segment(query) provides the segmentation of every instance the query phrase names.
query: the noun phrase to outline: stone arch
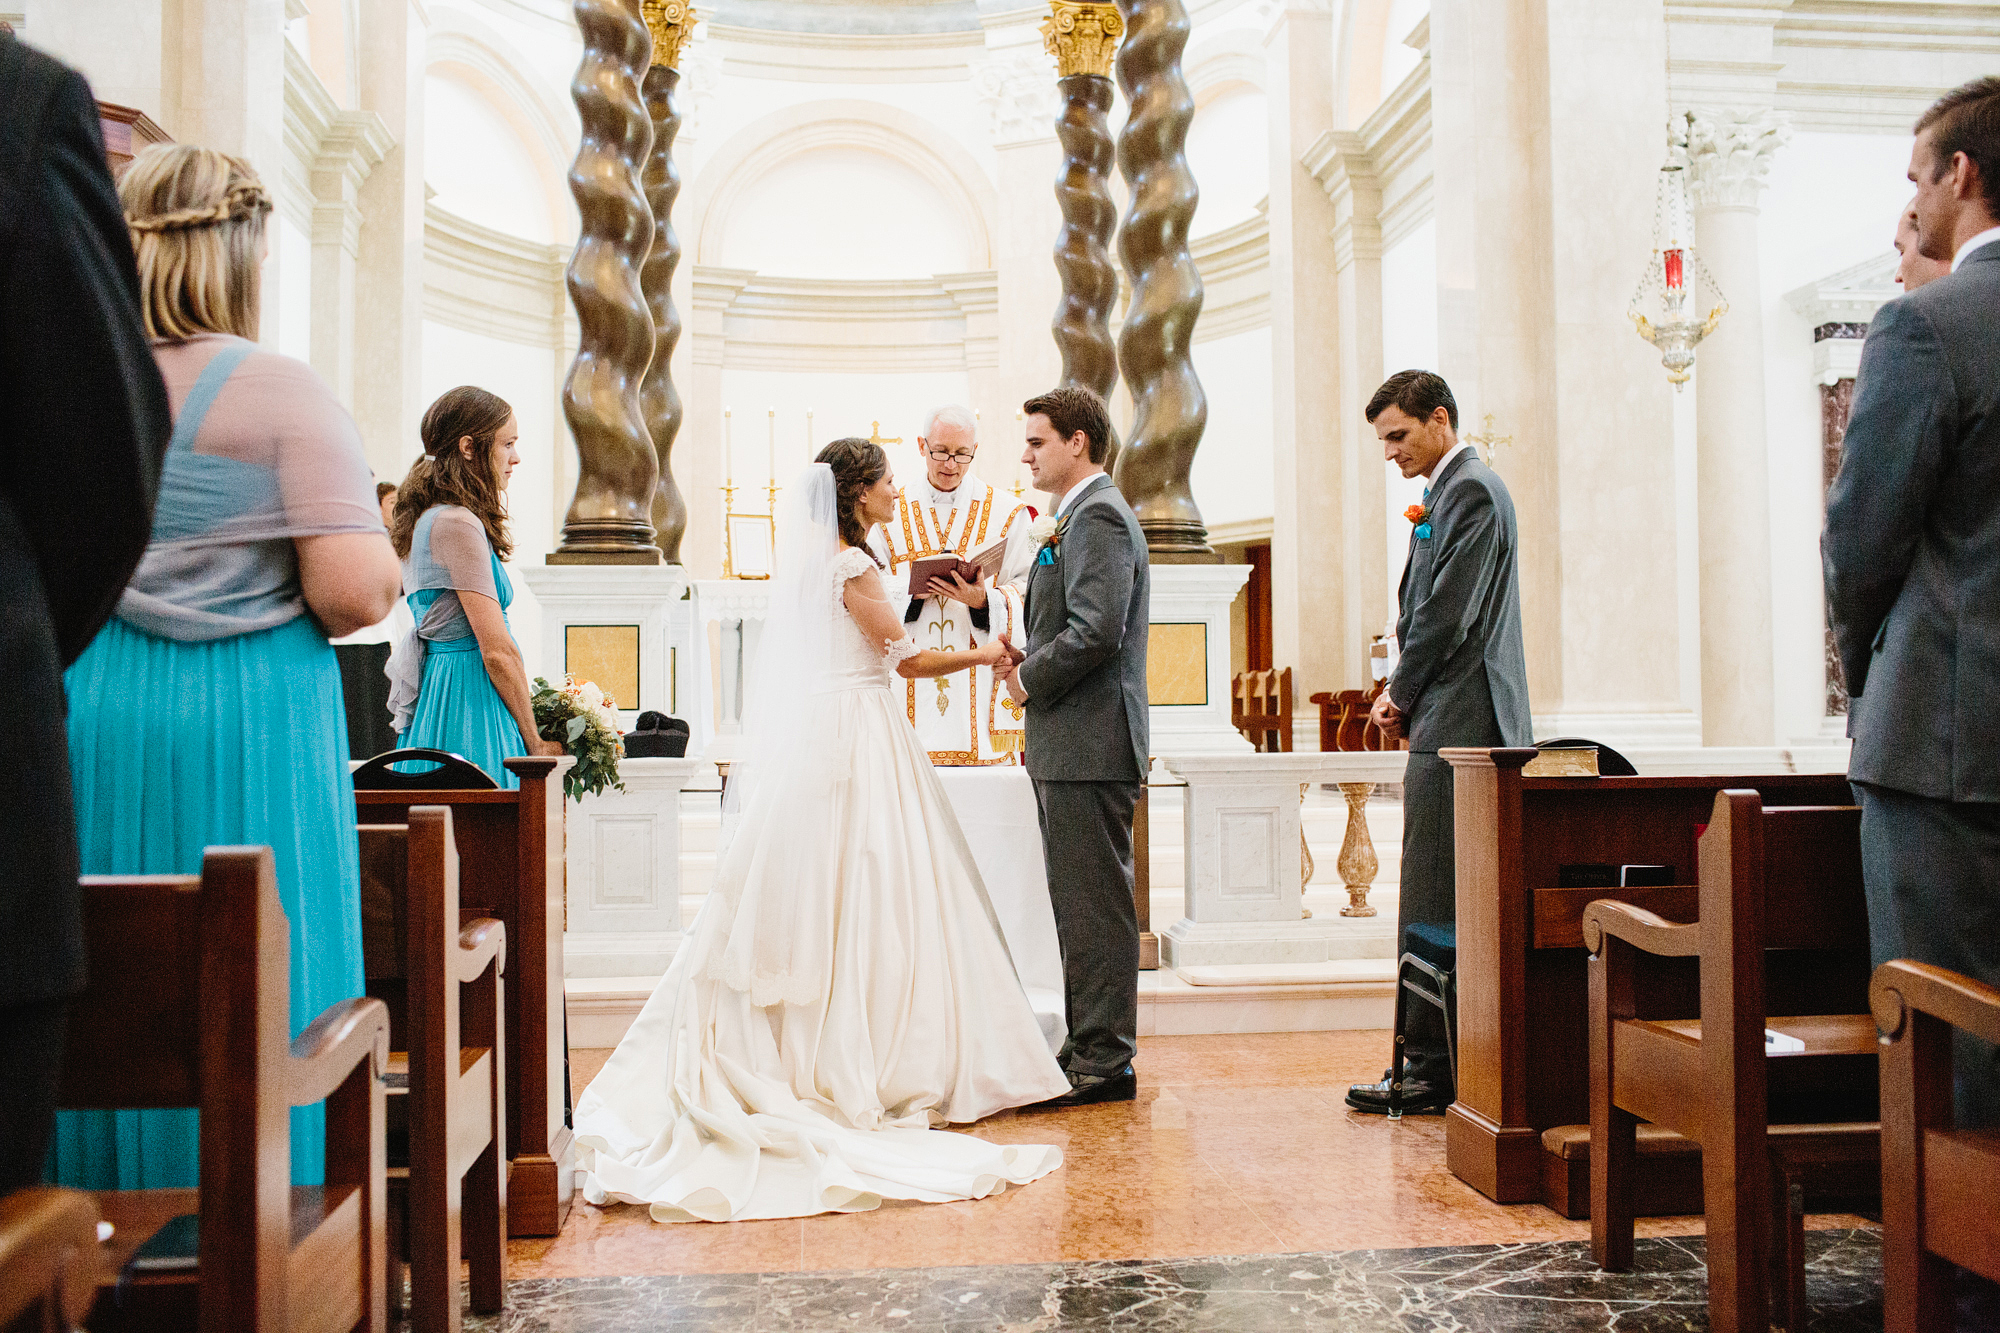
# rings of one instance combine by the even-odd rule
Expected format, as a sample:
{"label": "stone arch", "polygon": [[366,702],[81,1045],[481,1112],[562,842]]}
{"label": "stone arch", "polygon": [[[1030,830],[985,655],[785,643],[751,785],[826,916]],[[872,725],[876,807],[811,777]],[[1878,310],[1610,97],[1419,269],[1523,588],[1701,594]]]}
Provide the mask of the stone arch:
{"label": "stone arch", "polygon": [[425,44],[426,78],[448,76],[480,96],[513,130],[531,162],[549,212],[552,236],[573,237],[576,223],[568,205],[567,174],[579,137],[572,107],[550,101],[533,76],[510,51],[505,41],[461,13],[446,11],[437,16]]}
{"label": "stone arch", "polygon": [[721,232],[740,194],[758,179],[792,158],[821,148],[848,147],[881,153],[915,170],[953,208],[981,268],[993,266],[992,220],[997,209],[997,194],[989,178],[965,148],[915,115],[884,104],[855,99],[818,101],[785,108],[752,122],[720,146],[692,183],[685,217],[698,221],[692,247],[692,262],[713,264],[721,249]]}

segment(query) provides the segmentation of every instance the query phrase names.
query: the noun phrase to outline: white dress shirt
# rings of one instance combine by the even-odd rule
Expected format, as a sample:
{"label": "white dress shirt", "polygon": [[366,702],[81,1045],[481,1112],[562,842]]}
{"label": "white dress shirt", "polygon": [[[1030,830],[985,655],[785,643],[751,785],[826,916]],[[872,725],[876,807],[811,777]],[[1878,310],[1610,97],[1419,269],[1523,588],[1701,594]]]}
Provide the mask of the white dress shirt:
{"label": "white dress shirt", "polygon": [[1426,480],[1427,487],[1437,478],[1442,476],[1455,458],[1462,453],[1475,447],[1469,442],[1460,442],[1443,455]]}
{"label": "white dress shirt", "polygon": [[1952,263],[1952,272],[1956,272],[1972,252],[1993,242],[2000,241],[2000,225],[1987,229],[1975,235],[1958,247]]}

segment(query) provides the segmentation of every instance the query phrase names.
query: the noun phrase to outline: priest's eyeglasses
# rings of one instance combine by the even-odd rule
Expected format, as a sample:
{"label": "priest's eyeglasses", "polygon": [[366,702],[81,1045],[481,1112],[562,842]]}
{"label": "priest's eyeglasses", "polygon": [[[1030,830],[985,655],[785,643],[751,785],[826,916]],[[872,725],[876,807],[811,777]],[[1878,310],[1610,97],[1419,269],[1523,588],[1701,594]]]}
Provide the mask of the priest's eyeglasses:
{"label": "priest's eyeglasses", "polygon": [[965,450],[953,451],[932,448],[927,451],[929,458],[940,463],[953,462],[962,467],[969,466],[974,459],[974,452]]}

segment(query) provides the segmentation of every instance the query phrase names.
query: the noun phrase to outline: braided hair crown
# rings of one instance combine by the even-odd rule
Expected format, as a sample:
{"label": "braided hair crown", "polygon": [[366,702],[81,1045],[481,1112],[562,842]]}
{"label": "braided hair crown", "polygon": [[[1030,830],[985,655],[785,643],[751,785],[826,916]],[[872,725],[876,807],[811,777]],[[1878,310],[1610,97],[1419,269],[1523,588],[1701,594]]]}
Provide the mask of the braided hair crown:
{"label": "braided hair crown", "polygon": [[146,148],[129,163],[119,181],[119,198],[132,237],[142,290],[142,311],[150,336],[177,342],[204,333],[224,333],[255,340],[258,330],[263,247],[272,198],[253,168],[240,158],[191,144],[161,144]]}
{"label": "braided hair crown", "polygon": [[847,545],[866,551],[867,525],[860,516],[860,498],[863,492],[880,480],[888,472],[888,458],[880,446],[860,437],[845,437],[831,442],[821,450],[814,461],[829,465],[834,477],[840,537]]}

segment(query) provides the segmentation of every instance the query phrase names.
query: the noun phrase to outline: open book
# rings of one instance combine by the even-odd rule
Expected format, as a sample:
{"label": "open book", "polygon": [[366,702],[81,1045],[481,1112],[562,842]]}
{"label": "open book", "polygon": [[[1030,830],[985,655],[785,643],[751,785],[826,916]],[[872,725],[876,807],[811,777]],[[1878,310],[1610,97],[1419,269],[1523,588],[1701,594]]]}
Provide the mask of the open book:
{"label": "open book", "polygon": [[998,577],[1007,544],[1005,536],[962,557],[950,554],[919,559],[911,564],[908,588],[912,597],[929,597],[929,583],[934,578],[949,580],[954,572],[964,581],[970,584]]}

